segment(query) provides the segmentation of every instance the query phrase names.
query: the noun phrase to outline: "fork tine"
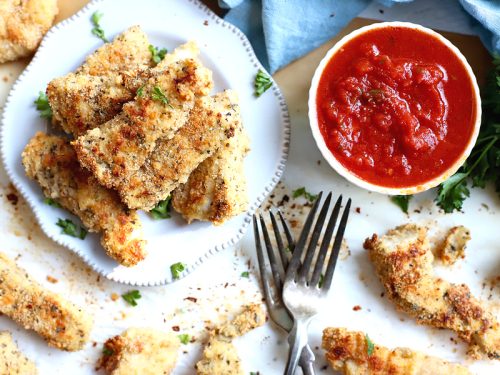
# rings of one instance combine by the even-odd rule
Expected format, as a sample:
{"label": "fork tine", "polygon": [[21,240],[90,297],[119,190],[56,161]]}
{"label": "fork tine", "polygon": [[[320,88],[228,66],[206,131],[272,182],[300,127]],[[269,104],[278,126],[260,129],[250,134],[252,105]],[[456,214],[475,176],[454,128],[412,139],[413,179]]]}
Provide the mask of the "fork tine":
{"label": "fork tine", "polygon": [[334,230],[339,214],[341,204],[342,200],[342,195],[338,198],[331,215],[327,227],[325,230],[324,235],[312,277],[310,285],[315,287],[319,282],[324,265],[329,246],[330,245]]}
{"label": "fork tine", "polygon": [[268,278],[266,276],[266,270],[264,256],[261,244],[261,241],[257,221],[256,215],[254,213],[253,218],[253,223],[255,243],[257,255],[260,276],[265,296],[266,303],[270,310],[272,310],[271,308],[274,303],[274,299],[271,293],[271,291]]}
{"label": "fork tine", "polygon": [[[281,212],[281,211],[278,210],[278,214],[280,218],[287,240],[289,252],[291,254],[293,253],[295,245],[295,241],[286,221]],[[286,270],[288,263],[288,258],[289,258],[288,254],[284,254],[286,255],[286,262],[284,262],[284,266]]]}
{"label": "fork tine", "polygon": [[272,247],[270,239],[265,222],[262,216],[263,215],[259,215],[260,220],[261,228],[263,234],[269,261],[275,286],[281,296],[282,284],[280,274],[278,270],[277,264],[277,260]]}
{"label": "fork tine", "polygon": [[269,213],[271,220],[276,240],[280,257],[281,261],[281,266],[279,270],[280,272],[280,276],[283,280],[284,271],[285,273],[287,263],[287,259],[282,239],[278,225],[274,215],[271,211]]}
{"label": "fork tine", "polygon": [[310,211],[308,215],[300,236],[298,242],[296,243],[292,257],[288,266],[285,278],[287,281],[295,278],[298,268],[301,263],[302,254],[305,248],[306,241],[312,226],[316,211],[317,211],[322,196],[322,192],[320,192]]}
{"label": "fork tine", "polygon": [[330,204],[332,196],[332,192],[330,192],[324,202],[321,210],[318,217],[308,245],[307,252],[302,266],[300,270],[299,279],[301,282],[305,282],[309,274],[311,265],[317,246],[322,229],[324,225]]}
{"label": "fork tine", "polygon": [[328,264],[322,287],[324,290],[328,290],[330,288],[335,268],[337,261],[346,227],[349,214],[350,213],[351,199],[349,198],[346,205],[336,234],[334,243],[331,255]]}

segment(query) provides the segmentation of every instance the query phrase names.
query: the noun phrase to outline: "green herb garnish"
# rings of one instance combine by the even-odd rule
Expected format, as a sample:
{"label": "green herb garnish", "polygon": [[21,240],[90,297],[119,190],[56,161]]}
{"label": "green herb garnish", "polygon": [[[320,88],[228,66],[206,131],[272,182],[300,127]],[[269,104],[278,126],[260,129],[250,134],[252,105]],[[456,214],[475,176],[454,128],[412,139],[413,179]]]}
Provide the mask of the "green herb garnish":
{"label": "green herb garnish", "polygon": [[44,201],[44,203],[50,206],[60,208],[61,206],[58,202],[51,198],[45,198]]}
{"label": "green herb garnish", "polygon": [[159,48],[152,45],[149,45],[149,51],[151,52],[152,58],[151,56],[152,61],[156,64],[160,63],[164,58],[168,51],[168,50],[164,48],[160,49]]}
{"label": "green herb garnish", "polygon": [[242,272],[240,276],[242,277],[249,278],[249,272],[247,271],[243,272]]}
{"label": "green herb garnish", "polygon": [[158,101],[171,107],[172,108],[173,108],[168,99],[159,86],[154,86],[151,95],[152,99]]}
{"label": "green herb garnish", "polygon": [[104,356],[110,356],[114,354],[114,351],[111,349],[107,347],[103,347],[103,348],[102,352]]}
{"label": "green herb garnish", "polygon": [[271,87],[273,83],[272,82],[269,76],[267,76],[260,68],[258,72],[256,75],[254,83],[255,92],[254,92],[257,97],[261,95]]}
{"label": "green herb garnish", "polygon": [[412,199],[412,195],[397,195],[389,197],[391,198],[389,199],[394,203],[399,206],[404,213],[408,214],[409,205],[409,201]]}
{"label": "green herb garnish", "polygon": [[100,21],[103,16],[103,14],[97,11],[93,13],[91,17],[91,21],[94,27],[91,29],[92,34],[96,36],[106,43],[109,42],[107,38],[105,36],[104,30],[102,29],[100,25]]}
{"label": "green herb garnish", "polygon": [[141,295],[139,291],[137,290],[133,290],[123,294],[122,293],[122,298],[129,304],[132,306],[137,306],[137,300],[141,298]]}
{"label": "green herb garnish", "polygon": [[81,240],[85,239],[86,235],[87,235],[87,231],[85,228],[79,227],[79,231],[77,226],[69,219],[64,219],[59,218],[56,224],[58,226],[62,228],[62,233],[71,236],[81,239]]}
{"label": "green herb garnish", "polygon": [[186,265],[180,262],[179,262],[174,264],[173,263],[170,267],[173,280],[174,279],[179,279],[180,275],[185,269]]}
{"label": "green herb garnish", "polygon": [[323,286],[324,280],[324,274],[322,273],[321,272],[318,284],[318,288],[321,288]]}
{"label": "green herb garnish", "polygon": [[161,201],[150,211],[149,211],[151,215],[155,220],[172,218],[171,217],[170,212],[170,206],[171,198],[170,196],[165,199],[166,200]]}
{"label": "green herb garnish", "polygon": [[50,120],[53,114],[52,110],[49,103],[48,99],[45,93],[41,91],[40,90],[38,98],[34,101],[35,106],[36,104],[36,108],[40,113],[40,117]]}
{"label": "green herb garnish", "polygon": [[186,345],[190,342],[191,338],[189,334],[179,334],[178,337],[181,343],[185,345]]}
{"label": "green herb garnish", "polygon": [[367,347],[367,352],[368,356],[371,356],[373,354],[375,347],[374,343],[371,340],[368,335],[367,333],[365,336],[365,339]]}
{"label": "green herb garnish", "polygon": [[138,88],[136,94],[137,97],[142,98],[144,94],[143,92],[144,88],[144,86],[142,86]]}
{"label": "green herb garnish", "polygon": [[311,202],[313,202],[316,200],[317,196],[306,191],[305,187],[304,187],[296,189],[292,192],[293,196],[293,198],[297,198],[302,196],[306,199]]}

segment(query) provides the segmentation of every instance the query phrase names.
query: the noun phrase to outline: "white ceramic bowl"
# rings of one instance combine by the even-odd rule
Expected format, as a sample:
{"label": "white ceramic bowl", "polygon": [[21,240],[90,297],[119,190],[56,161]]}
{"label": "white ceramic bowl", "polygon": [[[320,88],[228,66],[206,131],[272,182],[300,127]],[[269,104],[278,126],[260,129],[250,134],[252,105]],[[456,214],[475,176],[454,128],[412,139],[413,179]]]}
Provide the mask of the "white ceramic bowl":
{"label": "white ceramic bowl", "polygon": [[[479,132],[481,120],[481,102],[479,90],[475,76],[468,62],[461,52],[448,40],[436,32],[432,30],[416,24],[405,22],[383,22],[369,25],[358,29],[345,36],[340,40],[329,50],[316,69],[310,86],[308,105],[309,109],[308,113],[311,130],[317,145],[323,156],[334,170],[349,181],[358,186],[368,190],[391,195],[407,195],[425,191],[438,185],[454,174],[463,164],[472,150],[476,141]],[[435,37],[452,51],[459,59],[463,64],[471,80],[473,90],[476,101],[476,118],[473,125],[474,129],[467,145],[456,162],[452,165],[440,175],[422,184],[404,187],[388,187],[371,183],[360,178],[340,163],[328,148],[319,128],[316,100],[317,91],[320,79],[328,63],[335,54],[347,43],[358,36],[368,31],[375,29],[385,28],[388,27],[402,27],[415,29]]]}

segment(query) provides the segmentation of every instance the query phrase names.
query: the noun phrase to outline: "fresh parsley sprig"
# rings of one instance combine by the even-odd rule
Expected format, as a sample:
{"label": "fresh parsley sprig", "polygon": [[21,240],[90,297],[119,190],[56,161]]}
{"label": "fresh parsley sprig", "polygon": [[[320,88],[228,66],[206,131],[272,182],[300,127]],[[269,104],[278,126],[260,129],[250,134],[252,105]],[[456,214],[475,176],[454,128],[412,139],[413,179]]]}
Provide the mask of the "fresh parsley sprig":
{"label": "fresh parsley sprig", "polygon": [[173,108],[169,100],[163,92],[161,88],[158,86],[154,86],[151,95],[152,99],[160,102],[167,105],[172,108]]}
{"label": "fresh parsley sprig", "polygon": [[267,76],[260,68],[259,70],[255,77],[254,84],[255,92],[255,96],[259,97],[260,96],[271,87],[273,83],[272,82],[269,76]]}
{"label": "fresh parsley sprig", "polygon": [[150,211],[149,211],[154,220],[165,219],[171,218],[170,211],[170,206],[171,198],[170,196],[165,199],[165,200],[161,201]]}
{"label": "fresh parsley sprig", "polygon": [[185,270],[186,266],[186,265],[180,262],[178,262],[171,265],[170,268],[173,280],[174,279],[179,279],[181,273]]}
{"label": "fresh parsley sprig", "polygon": [[396,195],[390,197],[390,200],[394,203],[399,206],[404,213],[408,214],[409,204],[410,199],[411,201],[412,196],[410,195]]}
{"label": "fresh parsley sprig", "polygon": [[44,201],[44,203],[48,205],[54,207],[59,208],[62,206],[59,203],[52,198],[45,198]]}
{"label": "fresh parsley sprig", "polygon": [[40,113],[40,117],[51,120],[53,113],[46,95],[44,92],[40,91],[39,94],[38,98],[34,101],[35,106],[36,104],[36,108]]}
{"label": "fresh parsley sprig", "polygon": [[137,300],[141,298],[142,297],[139,290],[132,290],[124,294],[122,294],[122,298],[129,304],[132,306],[137,306]]}
{"label": "fresh parsley sprig", "polygon": [[160,63],[168,52],[169,51],[165,48],[159,49],[159,48],[152,45],[149,45],[148,48],[151,53],[152,57],[151,56],[152,61],[156,64]]}
{"label": "fresh parsley sprig", "polygon": [[110,41],[106,38],[104,31],[100,25],[100,21],[103,16],[103,14],[98,11],[97,11],[93,13],[91,17],[91,21],[94,27],[92,28],[91,33],[99,38],[106,43]]}
{"label": "fresh parsley sprig", "polygon": [[85,239],[85,238],[87,234],[87,230],[83,227],[79,227],[79,231],[77,225],[73,223],[70,219],[64,219],[59,218],[56,224],[58,226],[62,228],[62,233],[63,233],[70,236],[78,238],[82,240]]}

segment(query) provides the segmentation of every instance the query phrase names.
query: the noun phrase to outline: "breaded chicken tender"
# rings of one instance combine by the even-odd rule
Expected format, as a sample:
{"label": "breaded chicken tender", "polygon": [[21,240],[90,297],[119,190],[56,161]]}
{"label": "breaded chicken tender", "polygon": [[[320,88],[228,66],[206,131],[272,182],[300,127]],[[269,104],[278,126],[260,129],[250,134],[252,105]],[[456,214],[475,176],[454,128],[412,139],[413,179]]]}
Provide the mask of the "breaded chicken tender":
{"label": "breaded chicken tender", "polygon": [[414,224],[406,224],[391,230],[385,235],[379,238],[375,233],[371,239],[365,239],[364,246],[368,251],[377,273],[387,292],[389,297],[399,310],[403,311],[416,319],[418,323],[436,327],[449,329],[457,333],[460,338],[469,343],[469,354],[478,357],[480,353],[484,353],[491,359],[500,359],[500,326],[493,314],[484,307],[481,302],[471,295],[469,288],[464,284],[452,284],[434,275],[432,263],[434,258],[427,238],[427,230]]}
{"label": "breaded chicken tender", "polygon": [[391,349],[373,344],[373,350],[368,348],[369,342],[365,333],[354,331],[349,331],[343,328],[327,328],[323,331],[322,348],[326,350],[326,358],[333,369],[345,375],[383,375],[387,374],[396,375],[470,375],[470,371],[462,365],[453,363],[406,348],[399,348]]}
{"label": "breaded chicken tender", "polygon": [[101,242],[108,255],[123,265],[131,267],[146,257],[145,242],[142,238],[141,224],[137,213],[128,209],[121,202],[116,192],[102,187],[88,171],[80,167],[73,149],[65,138],[49,135],[39,132],[32,138],[22,154],[22,159],[27,175],[38,182],[46,196],[54,199],[65,208],[80,218],[87,229],[92,232],[103,232]]}
{"label": "breaded chicken tender", "polygon": [[11,61],[30,55],[36,50],[42,38],[52,25],[56,15],[58,14],[57,0],[2,0],[0,3],[0,63]]}
{"label": "breaded chicken tender", "polygon": [[194,105],[196,97],[208,94],[212,86],[211,72],[203,66],[196,57],[174,61],[149,80],[138,90],[135,100],[127,103],[123,107],[122,112],[106,123],[87,132],[72,143],[75,148],[81,165],[90,170],[101,184],[110,188],[118,187],[143,165],[153,152],[159,140],[166,141],[173,137],[176,131],[186,123],[190,111]]}
{"label": "breaded chicken tender", "polygon": [[202,97],[198,99],[196,104],[189,116],[189,121],[175,135],[172,139],[164,138],[158,141],[156,147],[147,162],[123,184],[118,188],[121,198],[129,208],[149,210],[155,207],[158,202],[166,199],[177,186],[187,181],[191,172],[197,168],[199,164],[219,150],[235,133],[235,124],[233,120],[240,113],[236,95],[233,91],[228,90],[211,97]]}
{"label": "breaded chicken tender", "polygon": [[176,364],[180,342],[177,336],[171,333],[163,332],[157,330],[145,328],[130,328],[121,334],[107,340],[104,344],[103,354],[98,363],[98,368],[102,368],[110,375],[166,375],[170,374]]}
{"label": "breaded chicken tender", "polygon": [[244,172],[244,159],[249,151],[249,140],[238,113],[233,118],[235,129],[235,135],[224,144],[215,155],[208,158],[199,165],[189,177],[187,182],[175,189],[172,195],[172,206],[178,212],[189,222],[196,220],[209,221],[217,225],[222,224],[227,220],[247,210],[248,206],[247,184]]}
{"label": "breaded chicken tender", "polygon": [[462,226],[456,226],[451,228],[448,234],[443,242],[437,251],[438,257],[443,263],[447,265],[451,265],[455,263],[459,258],[465,258],[465,249],[468,242],[471,238],[470,231],[466,227]]}
{"label": "breaded chicken tender", "polygon": [[88,340],[92,326],[92,317],[86,313],[80,308],[65,300],[59,295],[45,289],[29,277],[26,271],[19,267],[4,254],[0,253],[0,313],[4,314],[26,329],[33,330],[46,340],[49,345],[62,350],[75,351],[82,349]]}
{"label": "breaded chicken tender", "polygon": [[0,331],[0,374],[5,375],[35,375],[39,373],[34,363],[24,356],[13,341],[10,333],[6,331]]}
{"label": "breaded chicken tender", "polygon": [[204,348],[202,358],[195,366],[198,375],[245,375],[241,366],[241,362],[236,349],[231,341],[233,338],[241,336],[253,329],[263,325],[267,319],[261,305],[257,304],[252,304],[244,307],[243,312],[231,321],[225,323],[220,327],[210,332],[208,341]]}
{"label": "breaded chicken tender", "polygon": [[78,136],[110,120],[120,112],[124,103],[133,100],[138,88],[142,86],[150,76],[151,53],[148,49],[149,43],[147,36],[139,26],[134,26],[122,33],[112,42],[105,44],[87,58],[84,64],[74,73],[70,73],[65,76],[53,79],[48,85],[46,92],[53,113],[52,121],[55,125],[60,127],[67,133]]}

